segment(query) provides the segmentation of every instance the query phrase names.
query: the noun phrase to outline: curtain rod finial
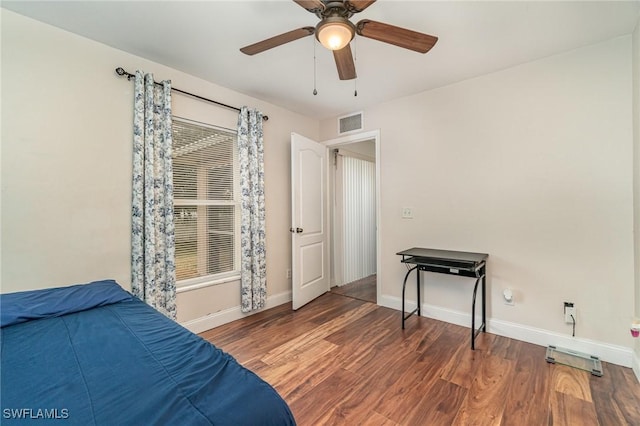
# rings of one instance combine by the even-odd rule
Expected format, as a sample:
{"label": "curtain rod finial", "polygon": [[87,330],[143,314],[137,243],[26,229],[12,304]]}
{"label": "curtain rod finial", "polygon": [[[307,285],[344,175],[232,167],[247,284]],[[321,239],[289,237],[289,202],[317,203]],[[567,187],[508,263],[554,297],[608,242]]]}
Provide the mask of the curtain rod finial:
{"label": "curtain rod finial", "polygon": [[115,69],[117,75],[118,74],[120,76],[126,76],[128,81],[130,81],[133,76],[134,78],[134,75],[129,73],[122,68],[123,67],[119,67]]}

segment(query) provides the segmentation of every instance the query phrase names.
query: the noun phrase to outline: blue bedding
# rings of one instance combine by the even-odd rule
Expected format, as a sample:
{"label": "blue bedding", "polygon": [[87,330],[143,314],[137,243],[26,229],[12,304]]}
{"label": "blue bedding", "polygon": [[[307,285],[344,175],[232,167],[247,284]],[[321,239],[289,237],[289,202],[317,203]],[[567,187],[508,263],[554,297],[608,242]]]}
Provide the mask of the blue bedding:
{"label": "blue bedding", "polygon": [[113,281],[102,281],[85,285],[0,295],[0,314],[2,318],[0,359],[1,365],[0,424],[16,424],[26,421],[87,425],[293,425],[295,421],[288,406],[271,386],[223,352],[198,336],[190,332],[123,290]]}

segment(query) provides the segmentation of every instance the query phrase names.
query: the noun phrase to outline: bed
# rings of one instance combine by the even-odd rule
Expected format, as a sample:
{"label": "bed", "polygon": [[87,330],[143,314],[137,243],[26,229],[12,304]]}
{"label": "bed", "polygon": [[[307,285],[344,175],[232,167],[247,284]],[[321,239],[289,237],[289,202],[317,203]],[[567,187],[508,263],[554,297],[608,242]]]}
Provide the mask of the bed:
{"label": "bed", "polygon": [[113,279],[80,285],[0,295],[1,334],[0,339],[1,424],[10,424],[34,420],[67,424],[94,425],[296,425],[288,405],[270,385],[242,366],[232,357],[158,312],[124,290]]}

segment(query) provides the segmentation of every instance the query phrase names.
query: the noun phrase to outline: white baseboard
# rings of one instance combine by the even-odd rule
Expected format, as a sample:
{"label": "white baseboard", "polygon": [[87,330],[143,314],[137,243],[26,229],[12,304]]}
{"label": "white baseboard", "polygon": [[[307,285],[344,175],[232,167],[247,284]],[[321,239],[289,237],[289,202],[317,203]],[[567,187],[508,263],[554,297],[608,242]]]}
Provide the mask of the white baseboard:
{"label": "white baseboard", "polygon": [[[542,346],[552,345],[594,355],[599,357],[603,361],[627,367],[633,367],[636,375],[640,379],[640,366],[638,359],[631,348],[595,341],[588,339],[574,337],[546,330],[506,321],[487,318],[487,332]],[[421,309],[422,316],[466,327],[470,327],[471,317],[469,313],[447,309],[427,304],[422,304]],[[401,310],[401,299],[393,296],[383,295],[378,300],[379,305],[394,309]],[[416,308],[416,301],[406,301],[405,309],[408,313]],[[479,324],[478,317],[475,323]]]}
{"label": "white baseboard", "polygon": [[640,382],[640,358],[638,354],[634,351],[633,356],[633,363],[632,368],[638,381]]}
{"label": "white baseboard", "polygon": [[276,294],[268,297],[264,308],[259,310],[248,313],[243,313],[240,306],[234,307],[181,323],[181,325],[194,333],[201,333],[224,324],[231,322],[280,305],[292,301],[292,295],[291,290],[283,293]]}

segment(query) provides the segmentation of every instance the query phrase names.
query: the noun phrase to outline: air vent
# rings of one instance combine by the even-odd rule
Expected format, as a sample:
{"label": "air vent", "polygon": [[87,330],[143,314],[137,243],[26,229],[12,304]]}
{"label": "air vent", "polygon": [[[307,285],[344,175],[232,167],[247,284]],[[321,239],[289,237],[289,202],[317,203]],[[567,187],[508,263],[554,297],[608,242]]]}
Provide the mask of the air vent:
{"label": "air vent", "polygon": [[361,131],[364,127],[363,122],[363,112],[359,112],[343,116],[338,118],[338,132],[340,135],[357,131]]}

